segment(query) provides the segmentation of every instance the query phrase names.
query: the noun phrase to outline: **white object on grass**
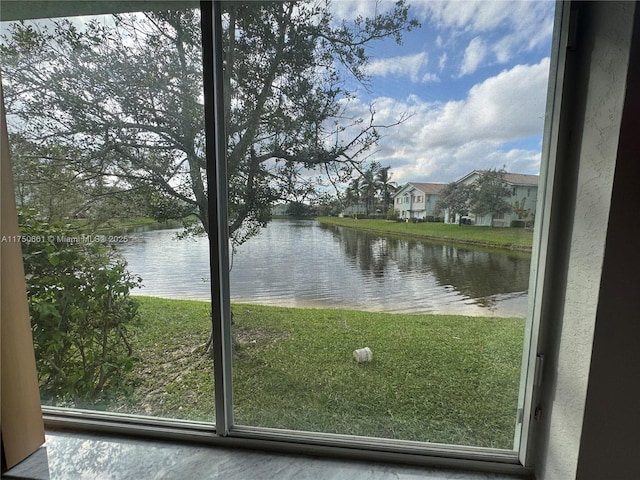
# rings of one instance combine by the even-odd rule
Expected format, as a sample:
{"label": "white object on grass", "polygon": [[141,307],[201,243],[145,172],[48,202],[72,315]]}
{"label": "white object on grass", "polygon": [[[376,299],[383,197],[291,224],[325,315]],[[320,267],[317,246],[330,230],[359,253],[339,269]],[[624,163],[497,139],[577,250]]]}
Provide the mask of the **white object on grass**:
{"label": "white object on grass", "polygon": [[355,361],[359,363],[368,362],[372,361],[372,353],[369,347],[365,347],[358,349],[354,350],[353,355]]}

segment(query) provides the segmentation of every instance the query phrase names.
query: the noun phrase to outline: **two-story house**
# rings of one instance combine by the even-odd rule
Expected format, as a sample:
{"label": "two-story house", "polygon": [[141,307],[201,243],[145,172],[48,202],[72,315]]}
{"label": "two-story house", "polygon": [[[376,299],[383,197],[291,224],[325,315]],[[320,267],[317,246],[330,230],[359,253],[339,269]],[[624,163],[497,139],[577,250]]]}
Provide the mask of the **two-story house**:
{"label": "two-story house", "polygon": [[439,212],[435,209],[440,194],[446,185],[437,183],[427,183],[409,182],[400,188],[393,196],[393,204],[394,208],[398,213],[400,219],[410,219],[412,218],[424,220],[430,216],[438,216]]}
{"label": "two-story house", "polygon": [[[496,214],[476,215],[470,211],[470,216],[473,223],[477,225],[492,226],[510,226],[513,220],[533,221],[537,200],[538,182],[539,176],[535,175],[514,173],[505,173],[504,179],[511,189],[511,196],[506,199],[512,206],[511,211],[501,214]],[[483,172],[478,170],[475,170],[456,181],[456,183],[468,185],[475,183],[479,179]],[[444,212],[445,222],[457,223],[459,219],[450,217],[449,212]]]}

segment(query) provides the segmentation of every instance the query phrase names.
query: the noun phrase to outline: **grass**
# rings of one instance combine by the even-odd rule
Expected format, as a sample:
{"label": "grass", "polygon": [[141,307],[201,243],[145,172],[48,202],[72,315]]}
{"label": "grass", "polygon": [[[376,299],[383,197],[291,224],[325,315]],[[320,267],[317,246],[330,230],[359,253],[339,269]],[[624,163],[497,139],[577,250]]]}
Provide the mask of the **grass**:
{"label": "grass", "polygon": [[134,228],[141,227],[157,227],[163,224],[154,219],[147,217],[135,217],[131,218],[111,218],[96,224],[96,222],[90,219],[71,219],[65,222],[82,232],[86,232],[94,234],[106,234],[110,233],[114,234],[127,231]]}
{"label": "grass", "polygon": [[210,309],[209,302],[182,300],[175,300],[147,297],[136,297],[140,304],[141,327],[135,332],[132,344],[137,361],[133,370],[129,373],[131,382],[136,386],[132,398],[116,410],[129,413],[204,421],[212,421],[214,411],[213,388],[213,374],[211,360],[200,353],[197,348],[207,340],[211,328]]}
{"label": "grass", "polygon": [[413,223],[399,222],[376,219],[361,219],[330,217],[321,217],[317,219],[322,223],[381,233],[406,236],[482,246],[530,251],[532,246],[532,233],[531,229],[503,227],[465,226],[432,222]]}
{"label": "grass", "polygon": [[[347,310],[299,309],[240,304],[234,306],[234,396],[236,424],[501,448],[512,448],[518,391],[523,329],[523,319],[428,315],[380,314]],[[130,376],[137,383],[132,398],[120,407],[121,411],[186,419],[212,421],[214,413],[211,361],[197,349],[207,338],[210,326],[209,304],[205,302],[139,297],[142,327],[135,337],[133,345],[139,360]],[[352,358],[353,349],[370,346],[374,357],[372,363],[358,364]]]}

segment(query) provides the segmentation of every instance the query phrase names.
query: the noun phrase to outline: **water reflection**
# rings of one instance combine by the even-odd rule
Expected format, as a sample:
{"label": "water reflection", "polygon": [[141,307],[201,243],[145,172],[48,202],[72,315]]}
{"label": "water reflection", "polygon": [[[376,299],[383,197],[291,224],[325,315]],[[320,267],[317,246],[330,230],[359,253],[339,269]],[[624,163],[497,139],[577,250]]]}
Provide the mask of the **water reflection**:
{"label": "water reflection", "polygon": [[[240,247],[234,256],[231,274],[231,289],[232,301],[303,307],[344,308],[386,312],[441,313],[476,315],[525,316],[530,257],[520,253],[480,250],[371,234],[334,226],[323,226],[314,221],[294,220],[273,220],[261,234]],[[132,272],[142,275],[145,286],[141,294],[178,298],[210,298],[208,279],[208,253],[206,239],[179,241],[173,239],[175,231],[146,232],[141,242],[134,242],[124,249]]]}
{"label": "water reflection", "polygon": [[463,248],[449,245],[375,235],[335,226],[322,226],[331,231],[333,240],[339,243],[346,256],[366,275],[383,278],[390,268],[397,267],[400,272],[410,275],[415,274],[430,275],[434,276],[438,285],[455,290],[466,296],[476,299],[478,304],[487,307],[495,306],[497,293],[501,295],[524,292],[528,288],[530,256],[516,252],[512,254],[487,250]]}

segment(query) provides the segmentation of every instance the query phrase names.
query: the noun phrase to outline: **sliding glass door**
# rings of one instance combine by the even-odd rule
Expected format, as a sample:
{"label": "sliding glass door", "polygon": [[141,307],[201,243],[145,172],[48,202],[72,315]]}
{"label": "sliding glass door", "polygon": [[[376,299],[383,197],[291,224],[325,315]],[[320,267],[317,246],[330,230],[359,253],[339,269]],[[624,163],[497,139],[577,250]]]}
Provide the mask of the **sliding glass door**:
{"label": "sliding glass door", "polygon": [[105,411],[146,422],[197,421],[218,435],[376,448],[387,451],[469,451],[516,460],[523,410],[531,339],[537,255],[546,186],[546,160],[542,145],[554,18],[552,2],[312,1],[149,2],[114,5],[100,1],[78,13],[66,2],[52,3],[41,15],[14,8],[2,14],[1,64],[17,199],[34,341],[43,405]]}
{"label": "sliding glass door", "polygon": [[236,2],[222,3],[223,93],[230,243],[231,359],[233,371],[233,424],[246,435],[261,431],[254,427],[512,450],[518,417],[518,399],[539,182],[542,137],[554,8],[543,2],[468,3],[414,2]]}

